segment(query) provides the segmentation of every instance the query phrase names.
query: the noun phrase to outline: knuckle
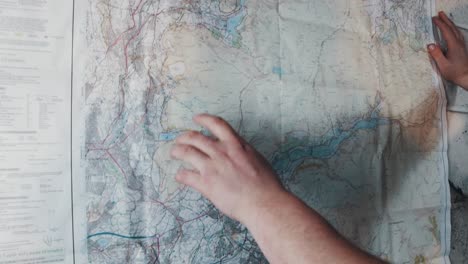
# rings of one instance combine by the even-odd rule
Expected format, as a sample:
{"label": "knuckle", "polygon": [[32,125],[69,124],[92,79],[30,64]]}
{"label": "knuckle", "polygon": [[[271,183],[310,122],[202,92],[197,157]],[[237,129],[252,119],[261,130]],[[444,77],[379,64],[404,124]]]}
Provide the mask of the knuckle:
{"label": "knuckle", "polygon": [[249,148],[249,144],[244,140],[238,137],[235,137],[232,143],[238,150],[245,151]]}
{"label": "knuckle", "polygon": [[176,176],[176,179],[178,182],[185,183],[183,184],[187,183],[187,179],[189,178],[188,172],[184,170],[180,171],[179,171]]}
{"label": "knuckle", "polygon": [[178,177],[184,179],[188,176],[188,172],[186,170],[182,170],[178,172]]}
{"label": "knuckle", "polygon": [[213,184],[212,176],[211,178],[209,175],[205,175],[205,176],[201,178],[201,185],[207,187],[208,190],[212,188],[211,187]]}
{"label": "knuckle", "polygon": [[215,125],[219,126],[223,126],[223,127],[227,125],[226,121],[220,117],[219,116],[215,116],[213,121]]}
{"label": "knuckle", "polygon": [[240,144],[241,148],[246,151],[249,151],[251,147],[250,146],[247,142],[243,141],[241,141]]}
{"label": "knuckle", "polygon": [[249,144],[245,143],[242,145],[245,152],[250,153],[255,152],[255,149]]}
{"label": "knuckle", "polygon": [[200,172],[199,173],[199,174],[204,175],[209,171],[209,164],[208,166],[207,162],[202,162],[196,167],[196,171]]}
{"label": "knuckle", "polygon": [[180,146],[181,153],[186,154],[188,154],[192,152],[193,150],[194,149],[190,146],[184,145],[182,146]]}
{"label": "knuckle", "polygon": [[200,172],[204,175],[206,176],[203,178],[207,178],[205,177],[211,175],[214,173],[214,169],[210,166],[204,165],[206,166],[202,166],[201,169],[201,171]]}
{"label": "knuckle", "polygon": [[196,138],[197,136],[197,132],[193,131],[188,131],[190,132],[186,132],[185,137],[190,140]]}
{"label": "knuckle", "polygon": [[[231,167],[242,155],[238,155],[237,153],[229,152],[231,153],[225,152],[219,153],[217,160],[219,161],[220,169],[223,171]],[[218,168],[213,168],[214,172],[216,173]]]}
{"label": "knuckle", "polygon": [[240,155],[244,153],[245,153],[245,145],[241,142],[237,141],[232,143],[232,147],[231,147],[234,151],[234,153]]}
{"label": "knuckle", "polygon": [[223,151],[218,153],[218,158],[224,163],[225,163],[229,162],[231,158],[228,152],[225,152]]}

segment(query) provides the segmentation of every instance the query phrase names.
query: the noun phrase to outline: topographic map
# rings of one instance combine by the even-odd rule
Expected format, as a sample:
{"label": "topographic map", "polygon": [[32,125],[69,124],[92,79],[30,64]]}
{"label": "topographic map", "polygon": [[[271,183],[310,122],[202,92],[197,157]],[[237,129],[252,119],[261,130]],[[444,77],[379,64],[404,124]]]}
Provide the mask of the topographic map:
{"label": "topographic map", "polygon": [[94,263],[268,263],[245,226],[226,217],[197,193],[175,182],[174,176],[182,164],[170,160],[168,153],[174,138],[188,129],[200,130],[191,121],[194,114],[205,112],[223,117],[244,137],[269,159],[286,187],[319,212],[341,233],[358,246],[384,259],[399,263],[449,263],[450,211],[447,175],[445,100],[442,86],[426,52],[426,44],[434,41],[430,17],[436,12],[434,1],[348,0],[87,0],[75,2],[75,101],[80,103],[80,111],[74,114],[83,120],[80,162],[82,170],[73,180],[82,182],[82,234],[74,235],[84,256],[82,262]]}

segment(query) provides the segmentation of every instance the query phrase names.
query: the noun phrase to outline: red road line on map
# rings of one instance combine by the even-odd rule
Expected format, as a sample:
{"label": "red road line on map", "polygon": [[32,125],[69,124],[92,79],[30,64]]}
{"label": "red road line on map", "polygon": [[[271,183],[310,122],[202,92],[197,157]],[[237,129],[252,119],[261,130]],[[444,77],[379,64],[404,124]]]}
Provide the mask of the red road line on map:
{"label": "red road line on map", "polygon": [[[131,37],[124,47],[125,67],[125,72],[127,76],[128,74],[128,47],[132,41],[136,39],[141,33],[143,28],[150,19],[150,18],[155,17],[156,17],[163,12],[161,10],[160,12],[150,15],[146,21],[140,26],[136,34]],[[125,92],[123,91],[123,87],[121,87],[121,91],[123,99],[122,107],[121,108],[119,113],[115,119],[114,119],[109,128],[107,135],[104,139],[102,143],[103,144],[106,142],[110,135],[110,133],[114,124],[121,115],[123,111],[125,104]],[[135,16],[137,11],[141,8],[141,3],[142,5],[143,0],[140,0],[140,1],[136,9],[132,12],[132,16],[133,26],[123,33],[121,35],[135,28],[136,26]],[[127,136],[124,141],[125,141],[128,136]]]}
{"label": "red road line on map", "polygon": [[185,186],[181,188],[179,187],[173,192],[168,195],[168,197],[163,201],[166,203],[172,201],[172,198],[173,200],[176,196],[175,194],[180,192],[186,188],[186,186]]}
{"label": "red road line on map", "polygon": [[133,26],[129,28],[120,34],[114,42],[109,46],[107,51],[105,52],[108,53],[114,46],[118,45],[117,44],[121,39],[124,34],[132,30],[136,27],[136,23],[134,19],[134,17],[136,13],[140,8],[143,1],[144,0],[140,0],[140,1],[137,6],[134,10],[131,15],[132,17],[133,22]]}
{"label": "red road line on map", "polygon": [[133,40],[138,36],[139,36],[142,30],[142,29],[146,24],[149,19],[147,19],[139,29],[135,35],[133,35],[125,45],[124,48],[125,66],[125,70],[127,76],[128,74],[128,47]]}
{"label": "red road line on map", "polygon": [[107,135],[104,139],[102,143],[100,143],[104,145],[107,140],[108,139],[113,128],[115,122],[120,118],[123,113],[125,106],[125,93],[121,84],[119,84],[120,88],[120,90],[122,97],[122,103],[120,103],[121,105],[119,109],[119,112],[109,127]]}
{"label": "red road line on map", "polygon": [[[143,28],[150,19],[150,18],[155,17],[157,17],[162,11],[158,12],[158,13],[150,15],[147,20],[145,20],[138,30],[136,34],[132,36],[126,44],[125,43],[124,50],[125,62],[126,70],[126,74],[128,74],[128,47],[133,40],[134,40],[140,35]],[[134,23],[135,25],[134,17],[132,17]]]}
{"label": "red road line on map", "polygon": [[174,213],[172,209],[165,204],[165,203],[158,200],[152,199],[151,198],[151,202],[156,203],[160,205],[165,209],[177,220],[178,218],[178,216]]}
{"label": "red road line on map", "polygon": [[90,146],[86,146],[86,148],[88,152],[88,153],[92,151],[105,151],[109,150],[109,148],[105,148],[100,146],[99,147],[94,143],[89,142],[84,144],[88,145]]}
{"label": "red road line on map", "polygon": [[[141,117],[139,122],[135,123],[133,127],[129,133],[125,135],[124,139],[120,141],[120,142],[110,146],[108,149],[111,149],[118,145],[119,145],[125,142],[136,130],[138,125],[144,122],[146,115],[147,117],[147,112],[145,112]],[[148,100],[146,100],[145,105],[145,109],[146,109],[148,104]],[[154,89],[150,87],[149,87],[148,89]]]}
{"label": "red road line on map", "polygon": [[203,213],[196,217],[192,219],[186,220],[183,221],[183,224],[198,220],[199,219],[200,219],[208,215],[208,212],[204,212],[206,213]]}
{"label": "red road line on map", "polygon": [[88,153],[92,151],[107,151],[111,149],[109,148],[87,148],[88,152]]}
{"label": "red road line on map", "polygon": [[127,184],[128,186],[128,179],[126,174],[123,169],[117,161],[109,151],[106,151],[106,152],[109,156],[111,158],[121,171],[123,175],[125,178]]}
{"label": "red road line on map", "polygon": [[[143,122],[146,115],[146,114],[147,113],[143,114],[139,122],[135,123],[133,127],[129,133],[125,135],[124,139],[117,144],[116,145],[122,144],[123,143],[127,140],[129,136],[133,134],[136,130],[138,125],[142,123]],[[111,148],[115,147],[113,146],[109,147]]]}
{"label": "red road line on map", "polygon": [[155,203],[160,205],[170,213],[178,223],[180,230],[183,223],[183,222],[181,218],[173,211],[173,209],[168,206],[163,202],[155,199],[151,199],[150,202]]}
{"label": "red road line on map", "polygon": [[[139,28],[136,34],[132,36],[126,44],[125,43],[124,50],[125,62],[126,70],[126,74],[128,74],[128,47],[133,40],[134,40],[140,35],[143,28],[150,19],[150,18],[158,16],[162,11],[159,12],[151,15],[150,15],[147,20],[145,20],[141,26]],[[136,25],[135,17],[137,9],[132,14],[133,27],[129,30],[135,29]]]}
{"label": "red road line on map", "polygon": [[[177,237],[172,241],[170,242],[172,243],[165,244],[170,246],[172,247],[176,244],[178,240],[182,237],[183,233],[182,228],[182,226],[179,222],[179,231]],[[162,234],[164,234],[168,233],[166,232],[164,233]]]}
{"label": "red road line on map", "polygon": [[[103,144],[106,142],[109,137],[115,122],[119,119],[123,112],[125,107],[125,93],[122,86],[120,84],[121,88],[120,91],[122,95],[123,101],[122,105],[117,116],[112,122],[109,128],[107,136],[104,139],[102,143]],[[128,59],[127,48],[131,41],[135,38],[140,34],[142,29],[146,23],[149,19],[140,27],[138,34],[134,35],[132,38],[127,44],[125,48],[126,66],[126,74],[128,74],[128,67],[127,62],[128,64]],[[142,116],[142,121],[146,114],[146,113]],[[120,143],[122,143],[129,137],[127,136],[123,142]]]}

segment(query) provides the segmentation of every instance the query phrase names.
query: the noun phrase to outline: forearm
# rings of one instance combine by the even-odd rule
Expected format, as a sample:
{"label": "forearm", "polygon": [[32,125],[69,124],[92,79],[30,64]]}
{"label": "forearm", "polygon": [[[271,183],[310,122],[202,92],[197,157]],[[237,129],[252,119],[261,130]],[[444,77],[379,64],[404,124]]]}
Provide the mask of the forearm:
{"label": "forearm", "polygon": [[285,191],[273,170],[262,156],[244,140],[235,133],[233,128],[220,118],[208,115],[198,115],[194,120],[199,124],[207,128],[217,139],[213,139],[195,131],[189,132],[177,138],[176,143],[170,154],[175,158],[188,162],[195,170],[181,169],[176,176],[177,181],[190,186],[200,192],[225,214],[240,221],[247,226],[271,263],[378,263],[373,258],[353,247],[342,238],[318,214],[292,195]]}
{"label": "forearm", "polygon": [[282,193],[272,201],[259,208],[256,212],[252,212],[245,222],[247,226],[267,258],[272,264],[279,263],[379,263],[379,261],[354,247],[343,238],[317,213],[292,195],[287,193]]}

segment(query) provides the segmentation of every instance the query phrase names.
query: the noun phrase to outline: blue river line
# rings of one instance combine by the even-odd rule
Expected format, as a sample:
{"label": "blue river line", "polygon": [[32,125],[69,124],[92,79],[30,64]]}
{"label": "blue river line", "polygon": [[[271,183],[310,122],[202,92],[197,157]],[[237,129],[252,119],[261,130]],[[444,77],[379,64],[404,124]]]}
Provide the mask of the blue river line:
{"label": "blue river line", "polygon": [[316,145],[308,146],[301,145],[292,147],[285,150],[280,150],[273,155],[272,162],[274,170],[285,178],[287,178],[292,174],[296,167],[300,165],[305,159],[328,159],[334,156],[343,142],[353,136],[358,130],[370,130],[375,129],[380,126],[389,124],[391,121],[385,118],[380,118],[375,112],[369,118],[356,121],[351,128],[346,130],[338,129],[333,130],[328,139]]}
{"label": "blue river line", "polygon": [[[327,135],[328,139],[319,144],[308,146],[300,145],[277,151],[273,156],[272,161],[272,165],[276,172],[280,174],[283,178],[287,178],[294,172],[295,168],[301,164],[304,160],[312,158],[317,159],[328,159],[334,156],[343,142],[353,136],[358,130],[371,130],[383,125],[387,125],[392,122],[388,119],[379,117],[377,111],[374,111],[369,118],[356,121],[350,129],[345,130],[339,129],[335,129]],[[98,233],[87,235],[87,239],[100,236],[112,236],[127,239],[137,240],[154,238],[158,235],[146,236],[130,236],[109,232],[100,232]],[[171,141],[181,134],[181,131],[176,131],[172,132],[160,133],[159,139],[163,141]],[[108,244],[105,240],[101,243]]]}

